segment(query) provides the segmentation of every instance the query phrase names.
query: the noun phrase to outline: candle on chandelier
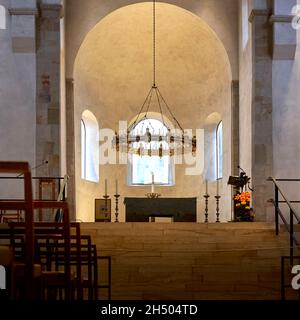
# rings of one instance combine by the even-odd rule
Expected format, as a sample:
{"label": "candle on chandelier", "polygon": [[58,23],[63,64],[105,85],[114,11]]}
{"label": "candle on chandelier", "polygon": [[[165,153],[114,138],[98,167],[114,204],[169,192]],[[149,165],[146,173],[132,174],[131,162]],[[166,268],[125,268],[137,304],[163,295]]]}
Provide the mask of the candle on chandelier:
{"label": "candle on chandelier", "polygon": [[155,173],[151,172],[152,178],[151,192],[152,193],[154,193],[154,174]]}

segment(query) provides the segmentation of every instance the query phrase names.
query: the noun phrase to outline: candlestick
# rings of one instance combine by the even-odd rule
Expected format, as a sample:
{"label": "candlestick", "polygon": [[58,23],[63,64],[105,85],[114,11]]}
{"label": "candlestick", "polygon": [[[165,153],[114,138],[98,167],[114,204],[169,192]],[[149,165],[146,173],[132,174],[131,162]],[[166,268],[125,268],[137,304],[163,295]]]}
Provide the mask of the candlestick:
{"label": "candlestick", "polygon": [[216,203],[216,223],[220,223],[219,216],[220,216],[219,207],[219,202],[221,198],[221,196],[217,195],[216,197],[215,195]]}
{"label": "candlestick", "polygon": [[119,212],[117,211],[119,210],[118,206],[118,202],[120,195],[118,194],[116,194],[114,195],[115,199],[115,222],[117,223],[119,222],[118,217]]}
{"label": "candlestick", "polygon": [[210,196],[209,194],[208,196],[207,192],[204,196],[205,200],[205,223],[208,223],[208,200]]}

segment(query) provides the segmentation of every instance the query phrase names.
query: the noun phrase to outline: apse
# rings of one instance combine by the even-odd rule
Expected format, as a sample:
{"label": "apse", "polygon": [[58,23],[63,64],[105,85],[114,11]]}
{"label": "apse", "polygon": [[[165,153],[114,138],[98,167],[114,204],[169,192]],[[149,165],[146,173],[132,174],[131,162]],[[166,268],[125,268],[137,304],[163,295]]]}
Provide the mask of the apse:
{"label": "apse", "polygon": [[[116,132],[120,120],[130,123],[137,115],[152,82],[153,72],[152,3],[140,3],[120,8],[103,18],[86,36],[78,52],[74,68],[75,143],[76,181],[76,216],[83,221],[94,221],[94,200],[104,195],[104,181],[108,178],[108,188],[112,198],[114,181],[118,177],[121,196],[119,221],[125,221],[123,198],[127,196],[144,197],[148,190],[146,186],[131,186],[128,180],[128,165],[100,165],[99,182],[93,183],[83,180],[80,174],[81,166],[81,139],[80,126],[82,112],[87,109],[94,114],[101,128],[109,128]],[[159,88],[171,109],[184,128],[195,130],[200,129],[205,130],[206,118],[214,112],[218,112],[223,123],[223,167],[224,177],[231,175],[231,84],[232,78],[230,65],[227,53],[222,43],[208,24],[192,13],[177,6],[164,3],[157,3],[156,26],[156,77]],[[197,220],[201,222],[203,213],[203,197],[205,186],[205,175],[185,176],[185,165],[176,165],[173,185],[157,188],[161,196],[178,197],[198,197],[197,208]],[[222,221],[228,221],[230,217],[230,203],[231,191],[224,178],[219,184],[222,195],[221,206],[223,212]],[[208,184],[212,194],[216,192],[216,184],[212,181]]]}

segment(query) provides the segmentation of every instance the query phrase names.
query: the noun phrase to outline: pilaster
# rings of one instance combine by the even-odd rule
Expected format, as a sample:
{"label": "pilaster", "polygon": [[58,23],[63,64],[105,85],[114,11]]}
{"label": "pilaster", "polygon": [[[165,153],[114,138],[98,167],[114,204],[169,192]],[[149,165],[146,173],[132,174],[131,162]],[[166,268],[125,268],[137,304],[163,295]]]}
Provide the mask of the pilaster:
{"label": "pilaster", "polygon": [[271,8],[266,7],[252,12],[251,17],[252,24],[253,58],[253,80],[252,121],[252,178],[255,189],[253,202],[253,206],[256,214],[256,219],[260,221],[264,221],[268,220],[268,199],[272,198],[273,194],[272,186],[266,181],[267,177],[271,176],[273,171],[273,155],[272,126],[272,27],[269,22],[271,12]]}
{"label": "pilaster", "polygon": [[237,175],[239,174],[238,166],[240,162],[239,159],[239,106],[239,81],[235,80],[234,80],[231,87],[232,93],[232,146],[232,174]]}
{"label": "pilaster", "polygon": [[40,17],[38,21],[38,27],[37,70],[37,130],[36,153],[37,163],[41,163],[44,159],[49,161],[48,168],[42,167],[37,171],[39,175],[60,176],[60,28],[61,6],[58,1],[43,0],[40,6]]}
{"label": "pilaster", "polygon": [[66,79],[66,116],[67,120],[66,124],[67,148],[67,173],[69,177],[68,183],[67,194],[70,211],[73,219],[75,219],[76,201],[76,193],[75,188],[76,184],[75,175],[75,130],[74,125],[75,127],[74,116],[74,80],[70,78],[71,79]]}

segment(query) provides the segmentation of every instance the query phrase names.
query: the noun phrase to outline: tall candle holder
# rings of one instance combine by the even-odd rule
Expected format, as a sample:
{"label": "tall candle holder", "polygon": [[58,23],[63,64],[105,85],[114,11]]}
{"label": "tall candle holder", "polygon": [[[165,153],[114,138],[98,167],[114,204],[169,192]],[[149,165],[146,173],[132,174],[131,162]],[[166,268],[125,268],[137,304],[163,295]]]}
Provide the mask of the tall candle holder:
{"label": "tall candle holder", "polygon": [[205,200],[205,223],[208,223],[208,200],[210,197],[210,195],[209,194],[205,194],[204,196]]}
{"label": "tall candle holder", "polygon": [[103,197],[105,200],[105,214],[104,212],[105,216],[105,221],[107,219],[108,215],[108,200],[110,197],[110,196],[106,194],[106,195],[103,196]]}
{"label": "tall candle holder", "polygon": [[114,195],[115,199],[115,204],[116,202],[115,209],[115,222],[117,223],[119,222],[118,218],[119,212],[118,202],[120,197],[120,194],[116,194]]}
{"label": "tall candle holder", "polygon": [[216,223],[220,223],[220,219],[219,218],[220,214],[219,209],[220,211],[219,204],[221,197],[222,196],[218,195],[216,197],[215,195],[216,203]]}

